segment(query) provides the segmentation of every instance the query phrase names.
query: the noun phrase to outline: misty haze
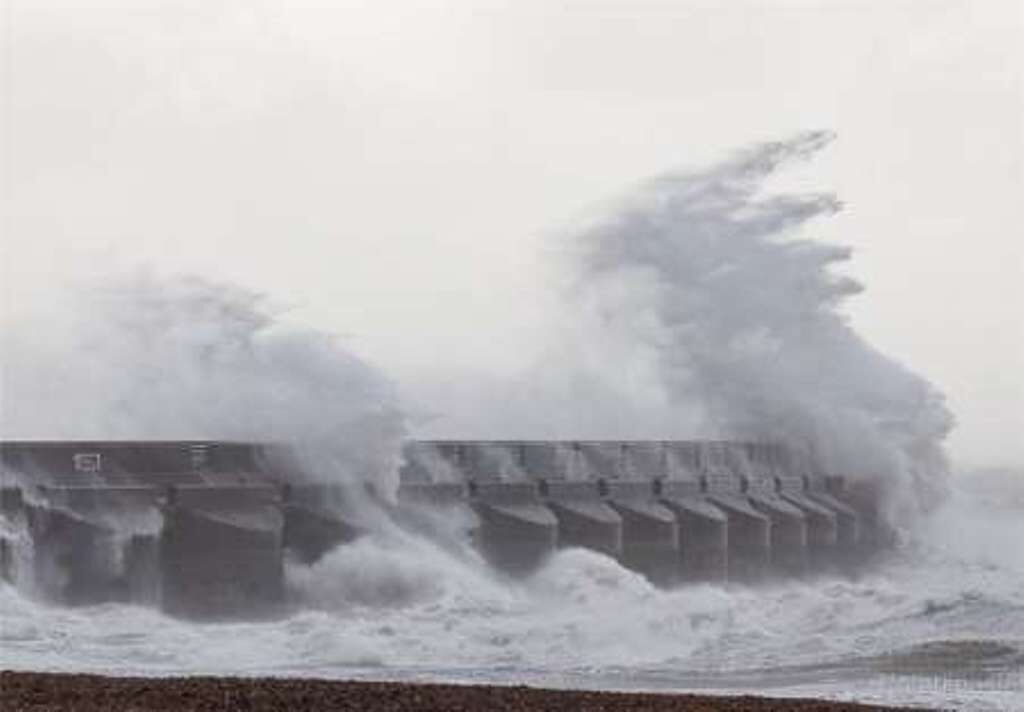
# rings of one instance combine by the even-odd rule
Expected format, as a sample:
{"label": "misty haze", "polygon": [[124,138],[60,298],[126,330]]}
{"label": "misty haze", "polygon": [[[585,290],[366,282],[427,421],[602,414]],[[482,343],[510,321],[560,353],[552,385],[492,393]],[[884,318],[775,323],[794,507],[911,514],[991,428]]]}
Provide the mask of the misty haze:
{"label": "misty haze", "polygon": [[919,2],[584,0],[565,2],[123,2],[8,0],[3,12],[0,358],[0,705],[5,709],[612,709],[1024,709],[1024,255],[1020,204],[1024,183],[1024,8],[1015,0]]}

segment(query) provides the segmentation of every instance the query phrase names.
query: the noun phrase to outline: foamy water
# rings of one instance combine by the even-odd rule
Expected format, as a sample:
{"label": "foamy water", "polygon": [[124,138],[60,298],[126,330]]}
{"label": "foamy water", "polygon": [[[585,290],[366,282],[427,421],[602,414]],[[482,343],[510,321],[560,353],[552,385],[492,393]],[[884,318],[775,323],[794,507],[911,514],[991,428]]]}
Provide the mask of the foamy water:
{"label": "foamy water", "polygon": [[150,609],[114,604],[75,609],[46,607],[5,586],[0,592],[0,668],[154,675],[189,674],[274,675],[503,682],[618,689],[745,691],[988,709],[1024,708],[1024,559],[1015,545],[1024,535],[1024,509],[1009,505],[1011,494],[979,494],[975,488],[962,492],[879,567],[857,580],[822,578],[746,588],[703,585],[663,591],[604,556],[581,550],[562,551],[530,579],[516,582],[501,579],[469,554],[451,554],[421,540],[391,534],[338,548],[312,569],[293,568],[287,573],[296,609],[278,620],[246,623],[196,624],[170,618]]}

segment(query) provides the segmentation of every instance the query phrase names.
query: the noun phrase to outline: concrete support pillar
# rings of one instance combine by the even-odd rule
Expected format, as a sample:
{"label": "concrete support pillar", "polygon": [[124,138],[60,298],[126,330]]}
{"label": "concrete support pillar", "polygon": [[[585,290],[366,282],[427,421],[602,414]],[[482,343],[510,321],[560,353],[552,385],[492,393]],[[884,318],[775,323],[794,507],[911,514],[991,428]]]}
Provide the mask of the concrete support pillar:
{"label": "concrete support pillar", "polygon": [[[244,617],[276,609],[283,597],[283,555],[307,565],[379,524],[377,507],[398,527],[462,554],[468,538],[492,565],[510,574],[528,574],[558,547],[583,547],[612,556],[661,585],[686,580],[754,580],[773,570],[793,574],[808,567],[855,566],[892,541],[881,508],[887,498],[875,482],[810,476],[814,463],[772,443],[625,441],[431,441],[407,446],[396,504],[359,490],[309,483],[302,452],[285,447],[209,441],[155,442],[0,442],[0,466],[19,477],[0,482],[0,578],[31,577],[46,598],[68,604],[115,600],[152,601],[174,614],[196,617]],[[22,497],[22,481],[33,484]]]}
{"label": "concrete support pillar", "polygon": [[861,540],[861,517],[854,508],[833,494],[834,489],[828,485],[826,478],[807,476],[803,478],[806,498],[827,508],[836,515],[836,545],[841,550],[853,550],[858,546]]}
{"label": "concrete support pillar", "polygon": [[703,476],[701,480],[703,494],[706,500],[726,514],[728,518],[728,576],[731,581],[753,581],[763,578],[769,570],[771,559],[771,519],[754,508],[741,490],[741,483],[737,478],[730,476]]}
{"label": "concrete support pillar", "polygon": [[283,545],[287,554],[298,562],[308,565],[315,563],[334,547],[354,541],[363,531],[353,519],[345,514],[344,493],[336,485],[286,484],[281,491],[281,503],[283,518]]}
{"label": "concrete support pillar", "polygon": [[812,479],[812,487],[820,487],[824,492],[814,491],[815,500],[843,505],[856,515],[856,540],[850,548],[843,550],[851,552],[844,558],[848,565],[855,568],[865,564],[881,551],[894,546],[896,534],[894,529],[886,520],[882,510],[882,504],[886,499],[884,488],[885,483],[876,481],[847,479],[836,477],[824,477],[817,483]]}
{"label": "concrete support pillar", "polygon": [[172,614],[202,618],[247,617],[276,611],[283,598],[283,521],[277,489],[252,487],[180,487],[172,489],[164,511],[165,522],[160,542],[163,608]]}
{"label": "concrete support pillar", "polygon": [[764,477],[746,477],[741,481],[744,491],[754,508],[770,519],[770,563],[775,572],[784,574],[797,575],[807,571],[808,562],[807,526],[806,517],[801,510],[778,495],[775,479]]}
{"label": "concrete support pillar", "polygon": [[622,522],[622,564],[643,574],[655,583],[668,584],[677,582],[681,575],[679,535],[679,526],[673,512],[657,500],[652,482],[601,480],[599,484],[609,505],[620,515]]}
{"label": "concrete support pillar", "polygon": [[23,540],[27,540],[28,536],[25,505],[23,493],[19,486],[0,486],[0,582],[15,583],[17,578],[19,565],[18,556],[18,549]]}
{"label": "concrete support pillar", "polygon": [[681,578],[685,581],[725,581],[728,575],[728,518],[722,510],[702,498],[698,481],[668,481],[660,482],[659,501],[675,515],[678,523],[681,554]]}
{"label": "concrete support pillar", "polygon": [[27,508],[28,526],[33,545],[33,555],[31,575],[33,591],[50,601],[67,605],[97,603],[108,599],[120,576],[120,571],[112,550],[114,543],[113,531],[96,523],[90,522],[66,510],[54,509],[40,503],[31,505]]}
{"label": "concrete support pillar", "polygon": [[776,477],[776,485],[779,496],[802,512],[806,520],[808,561],[810,567],[818,570],[828,567],[835,559],[839,551],[840,516],[836,511],[808,496],[806,480],[801,477]]}
{"label": "concrete support pillar", "polygon": [[541,500],[535,484],[507,482],[471,482],[468,487],[470,504],[481,522],[477,534],[477,544],[484,557],[495,567],[512,574],[524,574],[533,571],[555,550],[558,542],[558,521],[555,515]]}
{"label": "concrete support pillar", "polygon": [[145,579],[152,567],[152,557],[147,558],[147,544],[151,545],[160,526],[156,493],[151,487],[122,487],[56,486],[40,488],[37,496],[25,505],[27,531],[33,543],[31,584],[36,592],[51,600],[67,604],[85,604],[109,601],[149,601]]}
{"label": "concrete support pillar", "polygon": [[577,482],[541,480],[537,485],[542,498],[558,520],[558,542],[560,547],[582,547],[603,553],[618,559],[623,555],[623,517],[603,500],[596,482]]}

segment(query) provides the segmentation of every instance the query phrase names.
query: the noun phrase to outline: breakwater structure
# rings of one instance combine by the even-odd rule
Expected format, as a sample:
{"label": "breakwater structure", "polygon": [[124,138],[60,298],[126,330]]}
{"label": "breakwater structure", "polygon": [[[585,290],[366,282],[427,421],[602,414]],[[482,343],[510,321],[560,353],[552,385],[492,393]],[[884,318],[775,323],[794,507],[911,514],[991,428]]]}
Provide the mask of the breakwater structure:
{"label": "breakwater structure", "polygon": [[665,587],[696,581],[749,581],[855,568],[887,544],[892,535],[879,516],[878,491],[868,482],[819,472],[783,445],[771,443],[688,441],[410,441],[405,448],[397,497],[385,499],[370,486],[314,480],[289,448],[277,445],[213,441],[0,441],[0,576],[47,600],[70,605],[114,600],[149,603],[177,615],[206,618],[254,616],[279,610],[286,600],[285,561],[311,566],[333,548],[355,540],[372,529],[370,511],[431,537],[432,521],[456,522],[489,564],[510,576],[527,575],[560,547],[583,547],[608,555]]}

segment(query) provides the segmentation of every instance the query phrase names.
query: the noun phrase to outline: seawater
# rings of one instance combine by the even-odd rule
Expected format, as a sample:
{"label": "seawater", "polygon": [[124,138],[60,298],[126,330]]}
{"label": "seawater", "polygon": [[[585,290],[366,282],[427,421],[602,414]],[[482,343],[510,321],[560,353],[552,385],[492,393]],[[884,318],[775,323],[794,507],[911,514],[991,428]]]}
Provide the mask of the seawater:
{"label": "seawater", "polygon": [[1024,709],[1024,553],[1017,547],[1024,534],[1021,477],[1005,477],[996,483],[979,476],[960,476],[948,503],[913,530],[888,558],[857,579],[821,577],[748,587],[705,584],[663,591],[604,556],[583,550],[565,550],[524,581],[504,580],[466,551],[450,551],[399,532],[380,534],[337,549],[314,567],[288,569],[293,609],[276,621],[191,624],[143,607],[112,604],[72,609],[46,606],[8,586],[0,590],[0,668],[162,676],[186,674],[261,675],[502,683],[626,690],[695,691],[817,697],[978,710]]}

